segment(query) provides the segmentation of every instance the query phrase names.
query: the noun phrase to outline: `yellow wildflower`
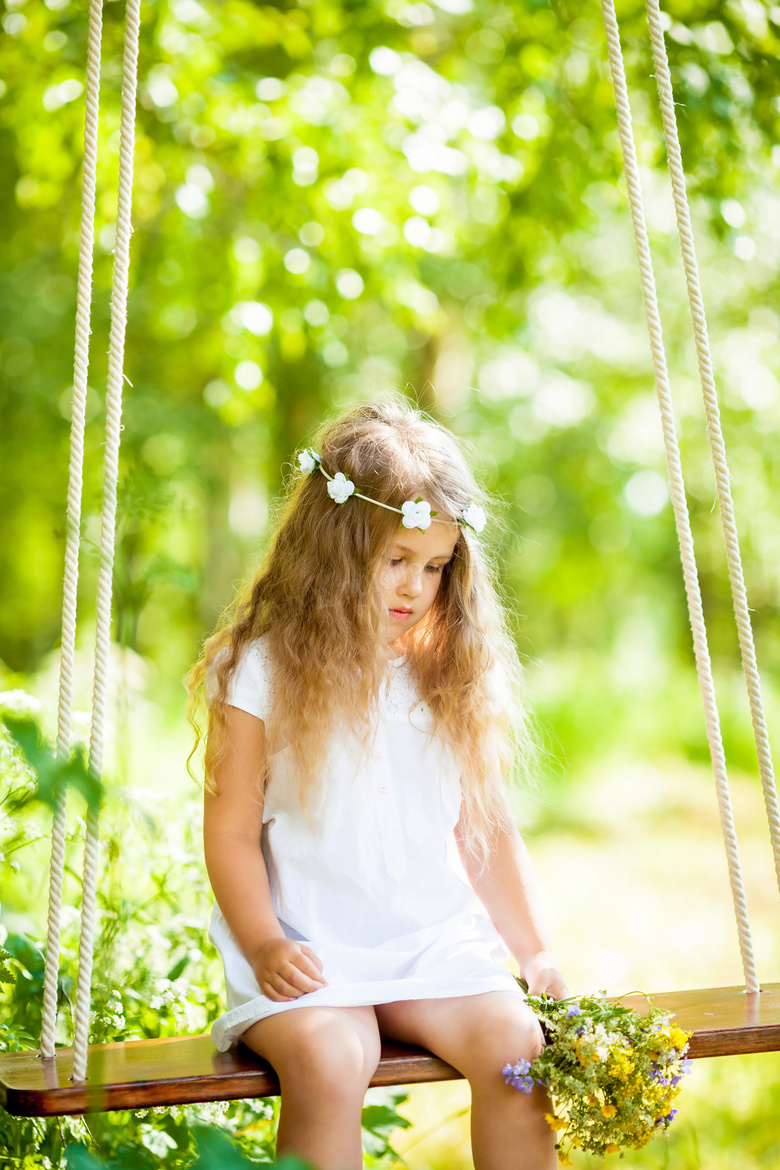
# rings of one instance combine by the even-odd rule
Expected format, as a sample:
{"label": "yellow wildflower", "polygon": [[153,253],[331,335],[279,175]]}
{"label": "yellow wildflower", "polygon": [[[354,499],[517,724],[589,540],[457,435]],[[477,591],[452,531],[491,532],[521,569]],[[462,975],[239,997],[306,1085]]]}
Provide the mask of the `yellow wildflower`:
{"label": "yellow wildflower", "polygon": [[557,1117],[545,1112],[544,1117],[550,1127],[556,1132],[567,1129],[568,1122],[565,1118]]}
{"label": "yellow wildflower", "polygon": [[616,1144],[612,1143],[606,1146],[606,1153],[614,1153],[619,1152],[620,1146]]}
{"label": "yellow wildflower", "polygon": [[559,1152],[559,1161],[561,1165],[565,1166],[569,1166],[572,1164],[570,1159],[568,1155],[562,1152]]}
{"label": "yellow wildflower", "polygon": [[615,1105],[606,1105],[606,1104],[602,1106],[600,1111],[603,1116],[610,1119],[616,1116],[617,1111]]}

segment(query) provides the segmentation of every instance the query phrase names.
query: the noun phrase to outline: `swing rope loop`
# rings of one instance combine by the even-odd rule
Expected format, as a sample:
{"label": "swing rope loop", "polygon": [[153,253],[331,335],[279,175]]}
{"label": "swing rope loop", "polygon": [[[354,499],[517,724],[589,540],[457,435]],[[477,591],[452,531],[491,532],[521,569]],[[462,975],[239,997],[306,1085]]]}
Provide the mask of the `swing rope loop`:
{"label": "swing rope loop", "polygon": [[712,454],[731,590],[761,779],[773,853],[776,878],[780,891],[780,809],[779,805],[744,577],[716,386],[684,174],[669,67],[658,0],[646,0],[649,27],[675,208],[692,321],[710,445]]}
{"label": "swing rope loop", "polygon": [[725,757],[693,542],[673,410],[670,385],[651,253],[648,239],[619,31],[613,0],[602,0],[609,60],[616,103],[618,125],[640,273],[642,293],[650,338],[651,353],[662,420],[667,463],[676,528],[680,550],[697,671],[703,702],[708,743],[714,769],[718,802],[746,987],[749,992],[760,991],[754,957]]}
{"label": "swing rope loop", "polygon": [[[124,349],[126,329],[131,223],[137,71],[141,0],[127,0],[119,161],[118,204],[112,296],[106,410],[106,433],[100,555],[97,601],[96,641],[93,688],[93,710],[89,752],[89,767],[95,777],[100,780],[103,758],[107,671],[110,647],[112,584],[115,547],[118,465],[121,427]],[[74,1034],[73,1081],[83,1081],[86,1076],[92,972],[95,934],[98,848],[98,811],[95,807],[88,812],[85,842],[79,958]]]}
{"label": "swing rope loop", "polygon": [[[90,0],[86,77],[86,102],[79,257],[70,453],[59,687],[57,752],[60,757],[68,758],[71,743],[72,699],[75,651],[84,439],[89,353],[92,284],[102,21],[102,0]],[[54,1057],[56,1023],[62,892],[65,857],[66,792],[64,788],[58,796],[53,820],[41,1041],[40,1048],[42,1057]]]}

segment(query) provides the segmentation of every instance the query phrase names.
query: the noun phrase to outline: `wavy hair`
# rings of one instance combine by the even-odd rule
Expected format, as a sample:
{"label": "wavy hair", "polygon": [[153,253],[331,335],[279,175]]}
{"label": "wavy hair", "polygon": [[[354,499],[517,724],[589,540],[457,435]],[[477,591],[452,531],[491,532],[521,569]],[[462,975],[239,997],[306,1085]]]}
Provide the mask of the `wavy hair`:
{"label": "wavy hair", "polygon": [[[226,751],[226,697],[230,678],[247,644],[265,634],[273,668],[274,687],[266,727],[270,754],[289,744],[304,806],[319,780],[317,761],[325,760],[335,727],[345,720],[367,744],[387,667],[384,637],[386,616],[378,582],[379,570],[399,527],[399,514],[352,496],[344,507],[332,503],[324,475],[297,473],[290,477],[274,535],[257,573],[223,615],[185,681],[190,697],[188,715],[196,734],[190,761],[205,737],[204,770],[207,791],[216,792],[214,774]],[[416,676],[420,696],[432,713],[431,734],[441,736],[460,763],[465,844],[474,855],[483,857],[508,816],[502,781],[527,763],[534,747],[522,697],[522,670],[508,629],[495,572],[478,537],[461,525],[452,557],[445,567],[435,601],[423,619],[398,640]],[[452,433],[400,400],[391,398],[354,406],[323,427],[312,443],[330,476],[341,470],[364,494],[393,507],[422,495],[443,518],[459,516],[465,507],[484,498]],[[206,734],[199,719],[207,675],[211,699]]]}

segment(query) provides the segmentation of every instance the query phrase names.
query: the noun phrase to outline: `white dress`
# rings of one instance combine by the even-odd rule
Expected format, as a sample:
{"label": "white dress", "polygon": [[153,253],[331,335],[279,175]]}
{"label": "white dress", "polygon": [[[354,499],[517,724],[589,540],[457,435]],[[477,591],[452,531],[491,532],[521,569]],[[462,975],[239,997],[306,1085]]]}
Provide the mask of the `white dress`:
{"label": "white dress", "polygon": [[[427,731],[432,716],[420,699],[409,667],[403,659],[391,660],[369,759],[346,727],[334,737],[319,801],[312,798],[309,821],[300,806],[287,748],[269,757],[261,841],[275,910],[286,937],[305,942],[320,958],[327,986],[288,1002],[275,1002],[263,995],[218,906],[214,907],[209,935],[224,961],[228,1010],[212,1025],[212,1036],[219,1051],[226,1051],[250,1025],[272,1014],[312,1006],[356,1006],[412,999],[446,998],[506,989],[523,995],[505,963],[509,955],[489,916],[468,883],[453,836],[461,801],[458,769],[451,752]],[[234,673],[227,696],[228,703],[264,720],[269,709],[272,669],[264,637],[247,646]]]}

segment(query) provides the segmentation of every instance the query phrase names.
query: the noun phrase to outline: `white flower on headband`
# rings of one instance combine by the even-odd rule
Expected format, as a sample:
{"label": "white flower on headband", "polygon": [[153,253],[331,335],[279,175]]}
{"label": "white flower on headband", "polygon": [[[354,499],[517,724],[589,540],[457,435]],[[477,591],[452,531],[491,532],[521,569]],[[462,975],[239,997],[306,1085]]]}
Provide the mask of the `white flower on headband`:
{"label": "white flower on headband", "polygon": [[320,461],[320,457],[310,448],[306,448],[298,455],[298,459],[301,470],[305,473],[309,474],[315,470]]}
{"label": "white flower on headband", "polygon": [[408,529],[417,528],[421,531],[426,531],[430,526],[432,518],[436,513],[432,513],[430,504],[420,497],[415,501],[405,501],[401,508],[402,516],[401,525]]}
{"label": "white flower on headband", "polygon": [[338,504],[344,504],[349,497],[355,490],[355,486],[353,482],[346,478],[343,473],[337,472],[333,478],[327,483],[327,491],[331,498]]}
{"label": "white flower on headband", "polygon": [[480,505],[473,503],[463,509],[460,517],[462,521],[476,532],[481,533],[485,527],[487,518],[484,510]]}

